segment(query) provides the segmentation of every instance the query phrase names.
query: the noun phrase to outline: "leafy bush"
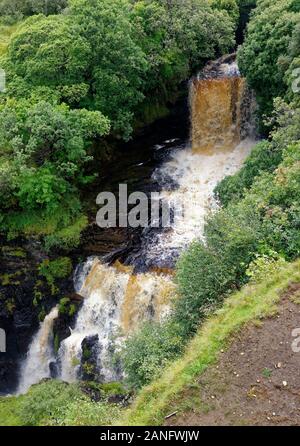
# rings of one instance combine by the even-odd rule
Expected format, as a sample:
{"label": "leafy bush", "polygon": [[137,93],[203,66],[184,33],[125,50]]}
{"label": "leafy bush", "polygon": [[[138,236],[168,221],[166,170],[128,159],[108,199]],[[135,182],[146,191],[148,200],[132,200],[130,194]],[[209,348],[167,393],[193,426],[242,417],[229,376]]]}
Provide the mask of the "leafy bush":
{"label": "leafy bush", "polygon": [[269,255],[261,255],[257,254],[254,259],[250,264],[246,272],[247,277],[249,277],[249,281],[255,283],[263,282],[266,277],[271,274],[275,274],[279,269],[285,267],[286,261],[282,258],[275,252],[270,251]]}
{"label": "leafy bush", "polygon": [[68,189],[68,183],[64,180],[55,174],[48,168],[41,168],[36,170],[33,169],[22,172],[19,178],[19,190],[17,194],[20,206],[25,209],[34,209],[38,207],[44,207],[47,213],[55,210],[59,205]]}
{"label": "leafy bush", "polygon": [[71,249],[75,248],[79,245],[81,236],[81,232],[85,229],[88,223],[88,220],[86,216],[80,216],[74,223],[61,229],[57,230],[53,234],[45,236],[45,248],[49,251],[54,248],[58,248],[63,249],[67,251]]}
{"label": "leafy bush", "polygon": [[[0,107],[0,141],[2,148],[3,162],[1,156],[0,179],[0,218],[3,227],[12,237],[21,233],[37,235],[52,235],[47,242],[48,248],[53,247],[60,243],[65,247],[72,247],[78,244],[81,230],[86,226],[86,218],[80,213],[81,207],[78,197],[78,187],[88,181],[91,177],[84,174],[82,166],[92,158],[88,153],[92,138],[106,134],[109,128],[108,122],[101,113],[84,110],[72,110],[64,105],[55,105],[42,101],[36,104],[30,100],[17,100],[7,99]],[[68,239],[74,234],[74,242]]]}
{"label": "leafy bush", "polygon": [[226,177],[224,180],[219,183],[215,190],[216,197],[218,198],[223,206],[227,206],[232,201],[241,199],[254,182],[255,178],[264,172],[272,172],[278,165],[282,159],[282,151],[267,141],[262,141],[253,149],[250,155],[245,161],[244,165],[236,175]]}
{"label": "leafy bush", "polygon": [[141,387],[159,375],[162,369],[168,362],[182,351],[182,344],[181,339],[176,332],[176,327],[172,324],[166,321],[161,324],[153,322],[146,323],[134,334],[127,339],[121,356],[128,383],[134,387]]}

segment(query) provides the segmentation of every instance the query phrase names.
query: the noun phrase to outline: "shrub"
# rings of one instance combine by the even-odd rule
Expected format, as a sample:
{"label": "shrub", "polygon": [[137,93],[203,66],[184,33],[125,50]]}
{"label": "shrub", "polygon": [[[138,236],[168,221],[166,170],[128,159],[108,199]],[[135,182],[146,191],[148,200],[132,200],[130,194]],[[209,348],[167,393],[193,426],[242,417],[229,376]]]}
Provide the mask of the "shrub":
{"label": "shrub", "polygon": [[176,278],[178,285],[180,297],[176,303],[174,316],[180,327],[180,332],[183,339],[187,339],[197,330],[200,320],[204,318],[206,313],[222,299],[227,291],[229,286],[234,283],[234,276],[231,272],[229,267],[224,263],[223,259],[207,249],[201,242],[194,242],[190,247],[187,252],[182,255],[177,265]]}
{"label": "shrub", "polygon": [[273,145],[267,141],[263,141],[255,146],[250,155],[246,160],[244,165],[236,175],[226,177],[224,180],[219,183],[215,190],[215,194],[223,206],[227,206],[231,202],[241,199],[254,182],[255,178],[264,172],[273,172],[282,159],[282,150]]}
{"label": "shrub", "polygon": [[261,255],[257,254],[254,259],[250,264],[246,272],[247,277],[249,277],[250,282],[256,283],[263,282],[263,281],[267,275],[274,274],[279,270],[285,266],[286,262],[284,259],[279,256],[276,252],[270,251],[269,255]]}
{"label": "shrub", "polygon": [[299,0],[276,0],[271,2],[267,0],[258,0],[258,5],[254,12],[248,27],[245,41],[238,53],[238,61],[242,72],[246,77],[251,87],[255,89],[260,107],[260,111],[261,117],[264,113],[269,114],[273,108],[273,99],[278,96],[284,97],[287,91],[287,86],[284,78],[286,66],[282,70],[281,63],[281,59],[285,57],[288,51],[292,36],[299,19],[299,11],[296,6]]}
{"label": "shrub", "polygon": [[134,387],[141,387],[159,375],[162,369],[168,362],[182,351],[182,342],[180,337],[178,336],[176,326],[170,322],[164,321],[163,323],[149,322],[145,323],[138,331],[126,340],[121,356],[126,376],[127,382]]}

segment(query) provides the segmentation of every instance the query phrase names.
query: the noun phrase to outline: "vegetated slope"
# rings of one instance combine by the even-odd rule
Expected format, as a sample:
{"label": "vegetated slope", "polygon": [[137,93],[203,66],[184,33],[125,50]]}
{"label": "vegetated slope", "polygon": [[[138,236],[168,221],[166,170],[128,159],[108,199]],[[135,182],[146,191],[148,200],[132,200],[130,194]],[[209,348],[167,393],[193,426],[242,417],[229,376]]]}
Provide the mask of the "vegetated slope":
{"label": "vegetated slope", "polygon": [[299,379],[300,353],[293,352],[292,343],[299,348],[299,341],[292,336],[294,330],[300,326],[300,282],[291,285],[281,298],[277,314],[258,323],[254,323],[234,334],[234,339],[228,350],[220,355],[217,365],[210,367],[187,387],[169,413],[177,411],[176,415],[166,421],[166,425],[208,425],[212,426],[229,425],[300,425],[300,409],[299,402],[300,386]]}
{"label": "vegetated slope", "polygon": [[293,263],[287,264],[276,269],[268,275],[265,270],[267,279],[263,279],[260,283],[249,284],[226,300],[223,307],[217,311],[215,315],[206,321],[196,336],[189,345],[183,357],[170,365],[159,379],[143,389],[138,396],[134,404],[117,423],[124,425],[159,425],[164,423],[164,418],[176,408],[176,403],[184,390],[198,382],[201,376],[209,366],[217,362],[222,352],[228,345],[232,336],[246,324],[250,322],[256,322],[268,316],[276,314],[281,297],[293,283],[300,283],[300,261]]}

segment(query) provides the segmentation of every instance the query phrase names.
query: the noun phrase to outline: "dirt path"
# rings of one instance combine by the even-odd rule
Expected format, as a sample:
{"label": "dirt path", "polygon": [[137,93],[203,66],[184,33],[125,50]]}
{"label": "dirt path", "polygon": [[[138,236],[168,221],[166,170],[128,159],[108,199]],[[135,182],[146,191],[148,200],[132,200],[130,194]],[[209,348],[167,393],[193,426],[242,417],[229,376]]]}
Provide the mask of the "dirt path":
{"label": "dirt path", "polygon": [[300,425],[300,353],[293,352],[292,345],[293,341],[292,332],[295,328],[300,328],[300,284],[290,286],[288,291],[282,298],[278,313],[273,317],[262,322],[245,328],[236,335],[228,350],[222,353],[218,364],[210,368],[194,383],[181,396],[170,412],[178,410],[177,416],[172,416],[165,425],[193,426],[256,425]]}

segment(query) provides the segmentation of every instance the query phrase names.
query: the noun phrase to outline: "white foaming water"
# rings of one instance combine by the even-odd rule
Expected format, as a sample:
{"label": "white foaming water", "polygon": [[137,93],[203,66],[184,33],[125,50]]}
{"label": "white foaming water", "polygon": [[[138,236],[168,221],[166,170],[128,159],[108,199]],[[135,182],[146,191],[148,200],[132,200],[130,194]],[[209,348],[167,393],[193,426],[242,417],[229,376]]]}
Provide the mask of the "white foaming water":
{"label": "white foaming water", "polygon": [[[120,314],[120,309],[128,280],[127,275],[122,273],[118,274],[114,274],[112,268],[106,265],[101,265],[98,260],[89,259],[87,263],[91,273],[84,278],[79,277],[79,283],[83,284],[79,292],[85,299],[77,318],[76,325],[70,336],[62,342],[59,352],[59,358],[61,365],[61,377],[64,381],[73,382],[77,379],[81,361],[82,353],[82,342],[87,337],[93,336],[99,334],[101,341],[101,355],[99,347],[99,363],[101,358],[105,362],[106,353],[111,339],[110,338],[119,326]],[[106,372],[107,378],[113,378],[112,374]],[[82,274],[86,276],[86,268],[84,268]],[[106,368],[104,364],[97,364],[102,368]]]}
{"label": "white foaming water", "polygon": [[132,327],[137,327],[139,323],[147,318],[147,310],[150,318],[161,318],[168,312],[170,299],[165,295],[174,288],[169,278],[153,274],[132,275],[132,268],[104,265],[96,258],[88,259],[90,273],[84,278],[78,278],[83,285],[79,293],[86,298],[78,315],[75,327],[70,336],[62,342],[59,352],[59,360],[61,367],[61,379],[68,382],[75,382],[78,378],[82,356],[82,343],[85,338],[97,335],[99,339],[97,368],[106,381],[112,381],[120,378],[119,371],[115,371],[111,363],[111,357],[112,349],[119,346],[124,336],[128,335]]}
{"label": "white foaming water", "polygon": [[217,208],[217,204],[214,196],[214,190],[218,183],[228,175],[232,175],[238,171],[249,154],[255,142],[253,139],[246,139],[234,148],[223,151],[219,149],[212,152],[207,151],[199,152],[193,152],[190,147],[175,152],[170,161],[154,172],[154,177],[165,178],[171,178],[180,186],[175,190],[161,192],[160,198],[167,201],[171,207],[174,206],[184,211],[183,215],[175,217],[174,224],[169,232],[165,232],[160,234],[153,244],[148,245],[148,249],[147,258],[158,259],[170,252],[180,252],[184,249],[196,238],[203,239],[205,219],[209,211]]}
{"label": "white foaming water", "polygon": [[41,381],[42,379],[50,377],[50,362],[55,361],[55,357],[53,349],[53,325],[55,320],[58,316],[58,309],[56,306],[46,317],[40,326],[39,332],[35,335],[28,352],[27,357],[23,365],[21,372],[21,378],[17,392],[19,394],[25,394],[31,386]]}

